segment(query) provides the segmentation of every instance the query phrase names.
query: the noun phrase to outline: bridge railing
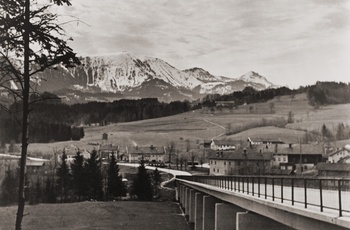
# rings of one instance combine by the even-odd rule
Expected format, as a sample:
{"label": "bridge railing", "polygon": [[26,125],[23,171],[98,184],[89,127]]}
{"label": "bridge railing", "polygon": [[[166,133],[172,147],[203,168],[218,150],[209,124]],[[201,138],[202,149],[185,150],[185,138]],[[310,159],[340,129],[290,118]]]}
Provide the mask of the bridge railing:
{"label": "bridge railing", "polygon": [[350,179],[338,178],[324,178],[302,177],[285,177],[279,176],[275,177],[271,176],[244,176],[238,175],[236,176],[177,176],[176,178],[200,183],[217,187],[223,189],[245,194],[282,203],[289,202],[293,205],[298,204],[302,204],[306,209],[310,206],[318,207],[321,213],[324,209],[337,210],[340,216],[344,216],[344,213],[350,214]]}

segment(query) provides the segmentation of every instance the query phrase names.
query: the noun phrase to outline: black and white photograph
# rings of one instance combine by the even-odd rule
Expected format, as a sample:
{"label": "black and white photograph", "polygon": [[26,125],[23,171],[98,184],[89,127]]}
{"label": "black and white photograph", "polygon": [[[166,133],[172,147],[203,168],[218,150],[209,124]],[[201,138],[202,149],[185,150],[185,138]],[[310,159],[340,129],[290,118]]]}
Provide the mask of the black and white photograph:
{"label": "black and white photograph", "polygon": [[106,230],[292,230],[344,230],[350,228],[350,0],[41,0],[0,0],[0,230]]}

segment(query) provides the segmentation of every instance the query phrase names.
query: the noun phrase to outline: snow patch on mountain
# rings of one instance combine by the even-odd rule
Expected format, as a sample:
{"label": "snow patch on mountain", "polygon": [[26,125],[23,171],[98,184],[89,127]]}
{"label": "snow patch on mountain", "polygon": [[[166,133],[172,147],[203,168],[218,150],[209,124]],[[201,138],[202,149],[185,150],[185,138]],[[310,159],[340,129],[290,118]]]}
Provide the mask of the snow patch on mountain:
{"label": "snow patch on mountain", "polygon": [[[249,72],[245,74],[238,78],[238,80],[241,80],[246,82],[251,83],[260,84],[266,87],[267,88],[271,88],[275,87],[275,85],[267,80],[266,78],[262,76],[255,72],[251,71],[249,71]],[[249,86],[253,86],[250,84],[249,84]]]}

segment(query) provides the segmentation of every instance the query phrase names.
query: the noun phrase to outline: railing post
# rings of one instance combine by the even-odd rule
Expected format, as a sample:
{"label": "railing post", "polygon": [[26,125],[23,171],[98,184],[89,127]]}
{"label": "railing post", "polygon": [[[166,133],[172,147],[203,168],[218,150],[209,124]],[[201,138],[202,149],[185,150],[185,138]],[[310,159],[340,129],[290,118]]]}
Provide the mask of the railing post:
{"label": "railing post", "polygon": [[265,186],[265,199],[267,199],[267,179],[265,176],[264,180]]}
{"label": "railing post", "polygon": [[245,177],[242,177],[242,191],[244,194],[244,187]]}
{"label": "railing post", "polygon": [[274,185],[274,178],[272,178],[272,200],[273,202],[275,198],[274,194],[275,196]]}
{"label": "railing post", "polygon": [[283,178],[281,178],[281,203],[283,203],[284,198],[283,194],[284,196],[283,191]]}
{"label": "railing post", "polygon": [[237,177],[234,177],[234,191],[236,191],[236,187]]}
{"label": "railing post", "polygon": [[307,181],[304,177],[304,194],[305,208],[307,208]]}
{"label": "railing post", "polygon": [[319,183],[320,197],[320,211],[323,212],[323,199],[322,194],[323,196],[322,191],[322,181],[323,180],[319,179]]}
{"label": "railing post", "polygon": [[240,192],[240,177],[236,178],[238,179],[238,192]]}
{"label": "railing post", "polygon": [[247,194],[249,194],[249,178],[251,177],[247,177]]}
{"label": "railing post", "polygon": [[260,197],[260,177],[258,177],[258,197]]}
{"label": "railing post", "polygon": [[338,189],[339,203],[339,215],[341,218],[342,214],[342,206],[341,191],[341,180],[338,180]]}
{"label": "railing post", "polygon": [[252,196],[254,196],[254,177],[252,177]]}
{"label": "railing post", "polygon": [[231,175],[230,180],[230,188],[231,192],[233,189],[233,181],[232,183],[233,177]]}
{"label": "railing post", "polygon": [[294,178],[292,178],[291,181],[291,190],[292,188],[291,195],[292,205],[294,205]]}

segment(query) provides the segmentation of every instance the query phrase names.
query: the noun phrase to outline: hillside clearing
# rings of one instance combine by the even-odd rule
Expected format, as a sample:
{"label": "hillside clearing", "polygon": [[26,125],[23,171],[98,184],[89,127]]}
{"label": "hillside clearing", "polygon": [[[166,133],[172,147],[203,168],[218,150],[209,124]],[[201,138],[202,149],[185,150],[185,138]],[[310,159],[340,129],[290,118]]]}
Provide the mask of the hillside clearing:
{"label": "hillside clearing", "polygon": [[[72,141],[43,144],[30,144],[28,149],[32,152],[43,152],[50,154],[66,146],[74,145],[82,149],[86,149],[90,151],[97,147],[88,143],[112,144],[121,146],[122,149],[137,145],[141,146],[146,145],[166,146],[169,142],[174,141],[178,150],[184,151],[186,147],[186,139],[190,140],[191,148],[197,148],[198,143],[203,140],[209,140],[220,135],[220,138],[244,139],[249,136],[258,137],[263,137],[269,135],[278,136],[291,142],[297,142],[304,132],[300,130],[320,130],[324,122],[333,132],[338,123],[342,122],[350,125],[350,104],[346,104],[325,106],[317,110],[309,105],[305,94],[300,94],[292,98],[289,96],[284,96],[262,103],[256,103],[247,105],[243,105],[232,111],[226,109],[211,111],[206,108],[173,116],[132,122],[113,124],[105,126],[85,127],[85,137],[79,141]],[[248,124],[261,122],[264,119],[271,120],[283,118],[287,119],[289,111],[293,112],[294,123],[287,125],[286,129],[281,129],[268,127],[254,128],[234,135],[226,136],[223,127],[226,128],[229,124],[233,128],[239,126],[244,126]],[[274,113],[270,113],[269,106],[273,102],[276,109]],[[102,140],[102,133],[108,133],[108,140]],[[257,109],[251,113],[247,110],[250,105]]]}

